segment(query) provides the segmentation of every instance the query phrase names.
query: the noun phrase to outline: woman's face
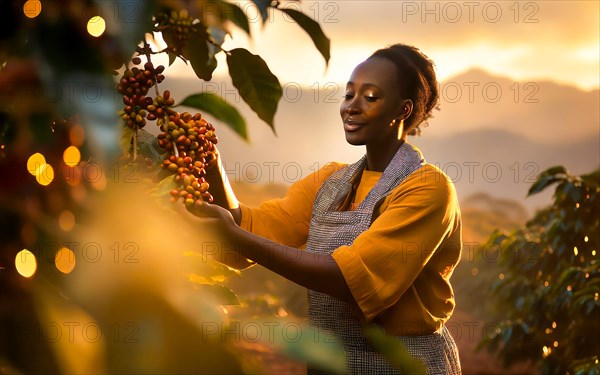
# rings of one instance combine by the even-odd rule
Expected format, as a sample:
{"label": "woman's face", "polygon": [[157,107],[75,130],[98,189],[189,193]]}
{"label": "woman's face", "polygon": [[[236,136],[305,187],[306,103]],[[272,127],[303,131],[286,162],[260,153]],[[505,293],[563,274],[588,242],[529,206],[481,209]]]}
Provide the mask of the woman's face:
{"label": "woman's face", "polygon": [[390,123],[404,113],[402,104],[403,102],[397,85],[398,79],[395,65],[386,59],[380,58],[371,58],[361,63],[354,69],[346,86],[345,94],[340,109],[340,113],[342,118],[347,142],[353,145],[362,145],[383,146],[398,140],[398,125],[390,126]]}

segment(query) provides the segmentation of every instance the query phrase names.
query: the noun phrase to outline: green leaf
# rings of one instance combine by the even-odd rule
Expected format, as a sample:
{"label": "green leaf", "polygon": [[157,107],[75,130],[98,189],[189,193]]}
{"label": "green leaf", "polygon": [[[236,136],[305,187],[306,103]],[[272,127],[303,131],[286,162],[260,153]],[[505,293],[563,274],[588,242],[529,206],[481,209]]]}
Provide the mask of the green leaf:
{"label": "green leaf", "polygon": [[169,66],[171,66],[175,61],[177,57],[177,55],[175,53],[168,51],[169,62]]}
{"label": "green leaf", "polygon": [[564,270],[560,275],[560,277],[558,283],[561,286],[565,286],[569,284],[571,284],[575,282],[574,278],[580,271],[581,273],[581,268],[579,267],[571,267],[569,268]]}
{"label": "green leaf", "polygon": [[582,181],[587,185],[592,188],[598,188],[600,185],[600,169],[589,174],[583,175],[581,177]]}
{"label": "green leaf", "polygon": [[582,197],[581,189],[579,187],[572,185],[571,185],[569,190],[568,193],[573,202],[580,202],[580,200]]}
{"label": "green leaf", "polygon": [[528,196],[529,196],[540,192],[546,188],[548,186],[560,180],[560,179],[556,177],[553,175],[548,175],[538,179],[531,187],[528,191],[527,197]]}
{"label": "green leaf", "polygon": [[559,166],[554,166],[547,169],[540,174],[540,177],[550,176],[554,176],[558,174],[562,174],[566,176],[567,172],[564,166],[558,165]]}
{"label": "green leaf", "polygon": [[212,79],[212,74],[217,66],[217,62],[215,58],[209,54],[209,49],[207,41],[209,36],[205,29],[200,25],[198,25],[199,29],[189,33],[186,45],[187,54],[192,67],[197,76],[201,79],[208,81]]}
{"label": "green leaf", "polygon": [[174,180],[173,175],[169,175],[169,176],[165,178],[158,183],[151,189],[150,196],[157,198],[170,197],[170,191],[178,187]]}
{"label": "green leaf", "polygon": [[500,230],[496,229],[490,236],[489,240],[488,241],[489,244],[501,244],[504,240],[508,238],[508,236]]}
{"label": "green leaf", "polygon": [[411,356],[407,351],[403,343],[396,338],[386,335],[382,330],[375,326],[369,326],[364,328],[365,335],[374,348],[389,360],[391,364],[397,368],[402,370],[402,373],[419,375],[420,374],[426,375],[427,373],[426,368],[423,362]]}
{"label": "green leaf", "polygon": [[254,112],[274,130],[273,120],[280,99],[282,95],[282,89],[278,79],[269,69],[266,63],[260,56],[252,54],[245,49],[241,48],[230,50],[230,53],[227,57],[227,62],[233,85],[237,88],[241,96]]}
{"label": "green leaf", "polygon": [[[178,39],[171,28],[167,28],[161,32],[163,38],[167,45],[171,47],[175,47],[180,45],[180,43]],[[179,51],[177,48],[177,52],[179,52],[183,53],[183,56],[179,56],[183,59],[187,59],[188,57],[187,52],[184,48],[183,51]],[[173,52],[169,52],[169,54],[171,53]],[[174,62],[175,58],[173,58]]]}
{"label": "green leaf", "polygon": [[267,344],[273,345],[288,356],[295,359],[305,361],[312,367],[327,371],[328,373],[341,374],[346,373],[346,356],[343,345],[338,338],[322,330],[293,322],[288,323],[284,321],[276,322],[263,322],[264,325],[269,327],[270,334],[261,336],[261,340]]}
{"label": "green leaf", "polygon": [[303,13],[294,9],[286,8],[277,8],[287,14],[305,30],[309,35],[318,50],[324,58],[327,65],[330,58],[330,39],[326,37],[323,31],[318,23]]}
{"label": "green leaf", "polygon": [[223,122],[239,135],[245,140],[248,140],[245,121],[236,109],[217,95],[210,93],[198,93],[187,97],[178,105],[195,108],[210,114],[218,120]]}
{"label": "green leaf", "polygon": [[219,285],[197,284],[195,283],[196,288],[209,295],[213,297],[216,301],[218,303],[222,305],[240,305],[237,295],[230,289],[226,287]]}
{"label": "green leaf", "polygon": [[235,4],[229,3],[228,2],[219,0],[218,3],[222,8],[224,17],[246,32],[250,36],[251,33],[250,30],[248,19],[242,9]]}
{"label": "green leaf", "polygon": [[[229,267],[215,260],[209,254],[193,251],[186,251],[184,254],[184,258],[181,263],[184,272],[196,275],[197,276],[206,278],[212,281],[212,283],[220,283],[230,276],[239,276],[241,272],[240,271]],[[207,247],[206,252],[214,250]]]}
{"label": "green leaf", "polygon": [[119,139],[119,145],[121,149],[123,154],[131,153],[132,149],[132,145],[133,129],[123,124]]}
{"label": "green leaf", "polygon": [[[209,55],[212,59],[216,54],[220,52],[221,50],[220,46],[224,43],[226,35],[227,35],[226,31],[218,27],[213,26],[209,26],[207,31],[212,42],[208,44],[209,50]],[[219,47],[215,46],[218,45]]]}

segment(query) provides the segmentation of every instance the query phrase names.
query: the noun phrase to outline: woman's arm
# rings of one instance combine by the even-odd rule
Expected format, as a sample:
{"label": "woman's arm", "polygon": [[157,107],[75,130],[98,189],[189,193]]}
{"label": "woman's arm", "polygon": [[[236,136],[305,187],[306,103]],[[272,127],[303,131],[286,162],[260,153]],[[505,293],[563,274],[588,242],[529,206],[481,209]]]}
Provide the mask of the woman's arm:
{"label": "woman's arm", "polygon": [[359,309],[339,267],[331,255],[310,253],[296,248],[283,245],[253,234],[242,229],[236,225],[232,216],[228,211],[214,205],[203,204],[189,209],[196,216],[189,219],[203,224],[207,218],[216,218],[219,231],[226,240],[231,249],[243,257],[247,258],[296,283],[309,289],[329,295],[347,303],[356,313],[360,320],[364,319]]}

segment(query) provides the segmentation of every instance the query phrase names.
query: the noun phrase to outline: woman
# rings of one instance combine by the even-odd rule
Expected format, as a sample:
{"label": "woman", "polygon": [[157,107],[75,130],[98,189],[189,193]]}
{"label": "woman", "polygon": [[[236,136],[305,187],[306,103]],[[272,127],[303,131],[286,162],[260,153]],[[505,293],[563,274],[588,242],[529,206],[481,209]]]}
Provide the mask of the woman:
{"label": "woman", "polygon": [[450,180],[440,170],[425,162],[419,150],[405,141],[408,134],[416,134],[420,125],[429,118],[438,101],[438,87],[432,62],[416,48],[399,44],[378,51],[355,68],[348,82],[340,111],[347,143],[366,146],[366,156],[352,165],[330,164],[291,186],[285,198],[266,202],[253,209],[238,204],[221,168],[215,168],[210,176],[211,190],[218,205],[205,204],[190,209],[196,216],[219,218],[221,229],[238,256],[225,252],[219,255],[221,261],[242,269],[255,262],[309,289],[309,322],[320,329],[330,331],[342,339],[346,350],[348,373],[397,373],[383,357],[371,348],[360,329],[364,323],[375,323],[402,341],[410,354],[424,361],[430,374],[460,374],[460,365],[455,344],[444,325],[454,309],[454,299],[449,279],[461,255],[461,219],[455,190]]}

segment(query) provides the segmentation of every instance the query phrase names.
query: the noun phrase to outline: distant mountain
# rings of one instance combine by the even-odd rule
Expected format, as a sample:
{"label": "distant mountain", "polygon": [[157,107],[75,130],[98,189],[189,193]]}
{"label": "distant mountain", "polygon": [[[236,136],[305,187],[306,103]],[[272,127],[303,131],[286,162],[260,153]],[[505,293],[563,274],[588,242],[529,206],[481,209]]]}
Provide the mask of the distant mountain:
{"label": "distant mountain", "polygon": [[600,150],[598,136],[582,140],[555,145],[551,145],[529,140],[524,137],[508,131],[493,129],[468,131],[444,137],[433,137],[425,136],[412,139],[414,144],[422,150],[428,162],[437,166],[449,176],[455,184],[459,197],[463,198],[475,193],[484,192],[498,198],[516,199],[523,203],[528,209],[533,210],[549,203],[554,190],[552,186],[543,192],[526,198],[527,192],[539,173],[554,165],[564,165],[570,173],[577,174],[587,173],[600,167]]}
{"label": "distant mountain", "polygon": [[539,142],[557,144],[565,142],[581,140],[588,137],[597,135],[600,130],[600,90],[584,91],[572,86],[563,85],[548,81],[529,81],[517,82],[506,77],[496,76],[479,69],[474,69],[448,79],[440,84],[441,110],[435,113],[435,117],[431,122],[430,134],[444,135],[460,131],[483,129],[504,129]]}
{"label": "distant mountain", "polygon": [[[462,254],[467,257],[472,257],[475,244],[484,244],[488,239],[493,231],[497,229],[507,231],[515,229],[524,224],[531,217],[527,210],[522,204],[515,200],[495,198],[486,193],[481,192],[470,195],[460,201],[460,205],[463,223],[463,242],[470,244],[468,249]],[[474,260],[468,258],[469,262]]]}
{"label": "distant mountain", "polygon": [[508,221],[519,223],[524,223],[524,221],[527,217],[527,210],[519,203],[517,201],[505,199],[496,199],[486,193],[476,193],[467,197],[461,201],[461,208],[463,211],[467,210],[474,210],[487,211],[503,217]]}

